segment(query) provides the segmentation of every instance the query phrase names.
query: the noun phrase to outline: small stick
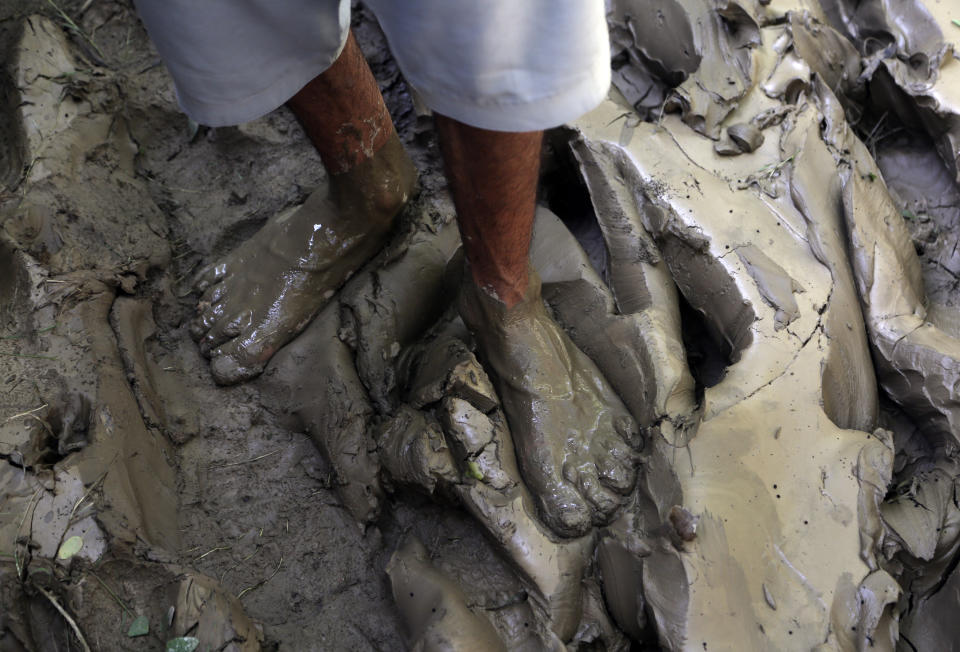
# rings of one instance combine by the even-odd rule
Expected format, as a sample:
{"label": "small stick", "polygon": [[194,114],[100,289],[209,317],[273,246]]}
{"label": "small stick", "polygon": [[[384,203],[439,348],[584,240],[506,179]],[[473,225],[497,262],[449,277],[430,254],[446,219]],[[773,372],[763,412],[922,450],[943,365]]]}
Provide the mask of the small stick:
{"label": "small stick", "polygon": [[223,572],[220,579],[220,583],[222,584],[227,573],[231,572],[250,559],[259,552],[262,546],[261,544],[257,544],[254,551],[249,555],[242,559],[232,566]]}
{"label": "small stick", "polygon": [[254,585],[246,588],[241,591],[237,596],[238,599],[242,598],[242,596],[251,591],[264,585],[272,579],[279,571],[283,560],[282,554],[277,566],[269,577]]}
{"label": "small stick", "polygon": [[232,548],[229,546],[218,546],[200,555],[193,560],[194,562],[202,559],[210,554],[218,551],[229,550]]}
{"label": "small stick", "polygon": [[74,22],[72,18],[68,15],[52,0],[46,0],[57,12],[67,25],[69,27],[86,41],[87,41],[101,59],[104,59],[104,54],[92,39]]}
{"label": "small stick", "polygon": [[49,406],[46,403],[45,404],[36,408],[8,417],[4,422],[8,422],[21,417],[30,416],[35,412],[37,412]]}
{"label": "small stick", "polygon": [[82,649],[86,652],[91,652],[90,648],[86,642],[77,624],[52,595],[46,590],[39,586],[34,586],[43,596],[47,598],[56,609],[60,613],[70,626],[81,645]]}
{"label": "small stick", "polygon": [[108,474],[105,471],[90,487],[81,497],[75,504],[69,516],[68,521],[72,519],[74,514],[79,506],[96,488],[105,477]]}
{"label": "small stick", "polygon": [[28,513],[29,513],[34,502],[42,492],[42,486],[36,490],[36,492],[28,503],[27,507],[24,511],[14,536],[14,555],[15,567],[18,579],[22,579],[23,568],[21,566],[19,556],[17,552],[17,539],[19,538],[22,527]]}
{"label": "small stick", "polygon": [[120,599],[100,577],[96,573],[90,572],[90,573],[104,588],[113,598],[124,611],[125,612],[132,617],[136,615],[120,600]]}
{"label": "small stick", "polygon": [[279,453],[282,449],[278,449],[266,454],[265,454],[246,460],[237,462],[233,462],[221,464],[214,464],[209,466],[210,469],[215,468],[221,468],[233,466],[241,465],[254,462]]}

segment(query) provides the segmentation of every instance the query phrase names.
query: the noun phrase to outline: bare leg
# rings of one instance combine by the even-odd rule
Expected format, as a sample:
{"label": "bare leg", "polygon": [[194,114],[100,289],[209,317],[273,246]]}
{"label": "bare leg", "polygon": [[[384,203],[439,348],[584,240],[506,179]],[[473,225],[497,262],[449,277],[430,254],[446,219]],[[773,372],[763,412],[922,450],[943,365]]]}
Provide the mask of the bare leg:
{"label": "bare leg", "polygon": [[542,517],[556,532],[572,536],[584,533],[593,522],[604,523],[617,511],[623,494],[631,489],[636,471],[628,443],[636,437],[636,424],[595,366],[570,340],[549,316],[541,299],[539,278],[529,270],[528,255],[533,222],[542,133],[505,133],[477,129],[438,115],[438,132],[471,274],[464,284],[459,310],[477,340],[484,362],[491,368],[510,425],[524,479],[538,499]]}
{"label": "bare leg", "polygon": [[203,293],[191,330],[203,353],[211,358],[211,370],[217,383],[232,384],[258,375],[272,355],[304,328],[339,286],[383,245],[394,218],[414,190],[415,171],[398,138],[375,81],[351,33],[339,58],[329,69],[310,82],[288,102],[320,154],[329,176],[328,185],[317,190],[298,211],[275,217],[249,241],[200,273],[196,287]]}

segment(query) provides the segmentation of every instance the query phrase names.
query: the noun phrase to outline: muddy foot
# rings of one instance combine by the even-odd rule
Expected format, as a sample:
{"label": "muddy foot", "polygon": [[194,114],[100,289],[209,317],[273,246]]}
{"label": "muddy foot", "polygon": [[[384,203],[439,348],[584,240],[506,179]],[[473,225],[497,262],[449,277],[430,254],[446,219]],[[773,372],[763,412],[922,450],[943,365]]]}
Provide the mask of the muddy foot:
{"label": "muddy foot", "polygon": [[583,535],[593,523],[605,523],[613,516],[635,481],[634,456],[629,445],[637,439],[637,425],[591,360],[575,346],[547,313],[541,298],[539,277],[532,271],[526,300],[510,308],[466,282],[460,304],[461,315],[476,337],[483,360],[491,370],[512,431],[523,478],[537,499],[543,520],[556,532],[568,536]]}
{"label": "muddy foot", "polygon": [[415,189],[415,170],[395,135],[373,158],[316,190],[301,207],[273,218],[255,236],[220,261],[200,271],[195,288],[203,294],[190,330],[202,353],[211,359],[211,371],[218,384],[232,384],[257,376],[274,353],[299,333],[349,276],[382,247],[395,217]]}

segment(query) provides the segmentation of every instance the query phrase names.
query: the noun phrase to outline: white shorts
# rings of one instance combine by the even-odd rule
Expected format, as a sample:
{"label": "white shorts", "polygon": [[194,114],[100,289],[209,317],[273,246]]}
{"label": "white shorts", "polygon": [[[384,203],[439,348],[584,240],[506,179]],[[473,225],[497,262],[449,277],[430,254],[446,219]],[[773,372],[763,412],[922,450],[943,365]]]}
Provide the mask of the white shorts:
{"label": "white shorts", "polygon": [[[365,0],[377,16],[404,77],[432,110],[475,127],[504,131],[535,131],[569,122],[595,107],[606,95],[611,78],[604,0]],[[135,0],[140,16],[174,80],[181,108],[195,121],[212,127],[252,121],[280,106],[336,60],[346,40],[350,22],[350,0]]]}

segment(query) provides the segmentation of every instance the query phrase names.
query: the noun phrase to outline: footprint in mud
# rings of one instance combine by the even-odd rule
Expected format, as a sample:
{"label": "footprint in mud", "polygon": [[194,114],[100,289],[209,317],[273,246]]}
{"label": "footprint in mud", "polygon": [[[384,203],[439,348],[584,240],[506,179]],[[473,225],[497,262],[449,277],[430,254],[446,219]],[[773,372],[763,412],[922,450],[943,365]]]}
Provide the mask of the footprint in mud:
{"label": "footprint in mud", "polygon": [[[348,278],[383,246],[395,218],[414,190],[415,174],[396,136],[368,162],[330,180],[313,192],[303,205],[274,217],[255,235],[223,259],[199,271],[194,288],[202,294],[190,331],[204,355],[211,359],[211,373],[218,384],[235,384],[260,374],[271,357],[302,330]],[[395,192],[382,202],[372,201],[365,192],[367,176],[384,174],[383,167],[393,170]]]}

